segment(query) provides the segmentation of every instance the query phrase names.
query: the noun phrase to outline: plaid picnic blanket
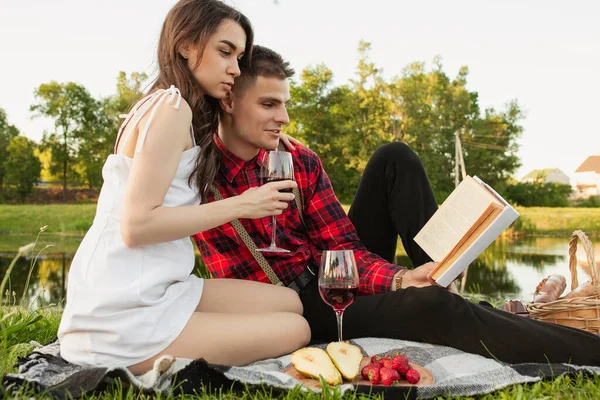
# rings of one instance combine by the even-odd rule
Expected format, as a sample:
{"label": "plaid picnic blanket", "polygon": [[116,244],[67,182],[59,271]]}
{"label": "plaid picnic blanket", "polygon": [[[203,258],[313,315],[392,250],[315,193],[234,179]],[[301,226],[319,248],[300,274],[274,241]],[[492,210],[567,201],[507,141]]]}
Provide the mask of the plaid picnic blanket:
{"label": "plaid picnic blanket", "polygon": [[[222,389],[229,390],[243,390],[251,388],[266,387],[276,393],[294,388],[301,383],[282,371],[291,364],[291,355],[264,360],[242,367],[229,367],[208,364],[203,360],[174,359],[166,355],[155,363],[154,369],[141,376],[134,376],[126,369],[87,368],[68,363],[60,357],[58,341],[37,349],[19,360],[17,373],[5,375],[2,380],[3,389],[9,392],[25,384],[37,391],[43,391],[57,398],[75,397],[103,390],[118,381],[125,388],[132,386],[146,392],[158,392],[176,394],[189,394]],[[583,371],[590,374],[600,374],[600,367],[580,366],[565,364],[508,364],[448,347],[400,340],[376,338],[363,338],[350,341],[361,349],[365,356],[400,352],[406,354],[412,362],[422,366],[432,372],[436,383],[427,386],[409,387],[396,386],[382,387],[354,386],[348,383],[338,387],[341,392],[352,391],[367,393],[401,394],[409,398],[425,399],[441,395],[466,396],[487,393],[510,385],[552,379],[565,373],[575,373]],[[304,387],[303,390],[316,390]]]}

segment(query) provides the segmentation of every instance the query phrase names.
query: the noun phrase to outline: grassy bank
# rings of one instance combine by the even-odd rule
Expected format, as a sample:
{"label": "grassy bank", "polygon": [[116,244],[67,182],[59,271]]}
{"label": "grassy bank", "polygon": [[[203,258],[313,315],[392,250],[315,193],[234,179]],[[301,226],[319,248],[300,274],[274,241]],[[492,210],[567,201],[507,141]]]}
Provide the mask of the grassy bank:
{"label": "grassy bank", "polygon": [[600,237],[600,208],[560,208],[538,207],[523,208],[521,207],[517,209],[521,216],[515,223],[514,227],[516,231],[526,234],[530,234],[540,236],[549,236],[562,237],[569,236],[574,230],[581,229],[590,237]]}
{"label": "grassy bank", "polygon": [[76,204],[72,205],[0,205],[0,234],[22,234],[27,235],[36,234],[42,226],[48,225],[47,232],[50,234],[54,233],[83,235],[89,228],[93,220],[96,208],[96,204]]}
{"label": "grassy bank", "polygon": [[[48,225],[48,234],[82,235],[91,225],[94,215],[96,206],[92,204],[82,204],[80,205],[0,205],[0,234],[23,235],[35,234],[41,226]],[[580,229],[587,233],[590,237],[600,237],[600,208],[551,208],[539,207],[525,208],[521,207],[517,209],[522,216],[513,225],[515,232],[540,236],[548,236],[565,237],[570,235],[573,230]],[[347,210],[349,206],[343,206]]]}

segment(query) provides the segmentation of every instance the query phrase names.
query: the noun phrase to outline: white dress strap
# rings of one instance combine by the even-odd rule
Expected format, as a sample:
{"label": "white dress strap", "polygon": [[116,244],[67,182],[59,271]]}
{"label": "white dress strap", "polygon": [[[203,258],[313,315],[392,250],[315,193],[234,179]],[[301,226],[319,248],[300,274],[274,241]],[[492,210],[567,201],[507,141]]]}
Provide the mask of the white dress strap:
{"label": "white dress strap", "polygon": [[121,136],[125,126],[132,120],[133,126],[121,147],[119,154],[123,154],[134,127],[138,124],[144,115],[151,109],[152,110],[148,119],[142,131],[139,133],[134,154],[138,154],[141,150],[151,123],[156,113],[156,109],[168,98],[168,104],[173,104],[174,109],[179,109],[180,107],[182,97],[180,91],[173,85],[168,89],[160,89],[142,99],[137,103],[135,108],[129,113],[126,119],[123,123],[120,129],[119,135],[117,139],[117,145],[120,136]]}
{"label": "white dress strap", "polygon": [[[119,129],[117,137],[115,144],[114,150],[115,154],[121,138],[125,128],[131,120],[133,116],[137,113],[141,106],[145,104],[148,99],[149,99],[156,94],[152,93],[139,100],[136,104],[132,110],[127,114],[122,114],[118,117],[125,118]],[[125,144],[126,144],[130,135],[127,136]],[[121,146],[121,150],[125,148],[125,146]]]}

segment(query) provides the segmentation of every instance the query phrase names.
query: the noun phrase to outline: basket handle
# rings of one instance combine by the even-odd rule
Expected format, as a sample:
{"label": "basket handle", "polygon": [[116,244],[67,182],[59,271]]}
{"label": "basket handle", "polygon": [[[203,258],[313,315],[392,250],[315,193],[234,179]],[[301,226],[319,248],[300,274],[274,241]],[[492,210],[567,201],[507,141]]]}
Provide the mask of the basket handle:
{"label": "basket handle", "polygon": [[576,255],[578,238],[583,245],[590,268],[592,284],[594,287],[598,287],[598,273],[595,261],[594,251],[592,244],[585,233],[581,230],[577,230],[572,233],[572,237],[569,243],[569,254],[570,258],[569,262],[569,266],[571,274],[571,291],[578,287],[577,268],[577,260]]}

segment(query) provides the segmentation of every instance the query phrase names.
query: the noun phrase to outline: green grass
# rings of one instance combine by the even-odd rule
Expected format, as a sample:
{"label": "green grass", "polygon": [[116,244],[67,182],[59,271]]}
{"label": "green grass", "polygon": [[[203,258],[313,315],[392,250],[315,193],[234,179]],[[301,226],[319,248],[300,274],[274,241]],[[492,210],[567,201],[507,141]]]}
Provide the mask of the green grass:
{"label": "green grass", "polygon": [[[52,245],[52,247],[45,251],[46,254],[51,253],[59,253],[74,254],[82,240],[83,234],[49,234],[45,233],[40,236],[37,247],[41,249],[47,245]],[[18,248],[32,242],[35,237],[31,234],[12,234],[8,235],[0,235],[0,253],[15,253]]]}
{"label": "green grass", "polygon": [[[0,205],[0,235],[5,234],[16,235],[36,233],[41,226],[48,225],[48,233],[68,235],[81,235],[85,233],[93,221],[96,206],[92,204],[78,204],[76,205]],[[521,216],[513,226],[516,232],[540,236],[568,237],[575,229],[581,229],[591,237],[600,236],[600,208],[559,208],[539,207],[525,208],[519,207],[518,210]],[[349,206],[344,204],[344,210],[348,210]]]}
{"label": "green grass", "polygon": [[[590,399],[597,398],[600,391],[600,377],[580,374],[573,376],[561,376],[552,381],[539,382],[534,384],[525,384],[513,385],[489,394],[478,396],[479,400],[500,399],[532,400],[537,399]],[[16,371],[12,366],[19,356],[24,356],[34,348],[28,343],[33,340],[40,343],[46,343],[54,337],[57,331],[60,319],[60,312],[56,309],[47,309],[36,312],[42,317],[38,321],[15,334],[7,336],[0,335],[0,370],[3,374]],[[267,388],[258,391],[249,389],[241,393],[232,392],[229,388],[224,388],[222,392],[210,394],[206,393],[184,397],[188,399],[213,399],[217,398],[258,400],[273,399],[300,399],[315,400],[338,399],[342,398],[335,390],[328,391],[323,394],[305,393],[297,389],[278,397],[273,396]],[[130,388],[126,389],[115,387],[103,393],[82,397],[89,400],[128,399],[174,399],[182,397],[171,395],[161,395],[150,397]],[[42,395],[24,389],[17,393],[6,397],[10,399],[33,398],[45,399],[50,397]],[[361,395],[347,394],[343,398],[351,400],[372,398],[377,399],[382,398],[378,396],[369,397]],[[0,319],[10,311],[14,311],[3,305],[0,309]],[[473,399],[473,397],[439,397],[436,399],[454,399],[459,400]],[[24,318],[31,312],[21,308]]]}
{"label": "green grass", "polygon": [[41,226],[48,225],[47,233],[78,234],[84,234],[90,227],[94,217],[96,208],[96,204],[79,204],[77,205],[0,205],[0,234],[36,234]]}
{"label": "green grass", "polygon": [[590,237],[600,237],[600,208],[559,208],[539,207],[517,208],[521,216],[515,224],[516,230],[526,234],[534,234],[537,236],[550,236],[561,237],[570,236],[573,231],[579,229],[584,231]]}
{"label": "green grass", "polygon": [[[52,340],[56,335],[60,321],[61,315],[61,311],[57,309],[45,309],[33,311],[17,306],[12,307],[2,306],[0,309],[0,320],[4,319],[3,324],[3,328],[0,332],[0,371],[2,375],[16,370],[12,367],[16,362],[18,357],[23,356],[30,352],[33,348],[29,341],[34,341],[44,344]],[[15,326],[19,321],[23,321],[34,317],[39,317],[36,322],[26,326],[14,333],[6,335],[2,332],[11,326]],[[3,300],[6,301],[6,296],[3,296]],[[7,324],[11,319],[13,320]]]}
{"label": "green grass", "polygon": [[[516,385],[487,394],[476,396],[478,400],[504,399],[525,400],[548,400],[561,399],[586,400],[598,398],[598,392],[600,388],[600,378],[588,378],[581,375],[572,377],[562,376],[551,382],[539,382],[534,384]],[[154,399],[158,400],[191,399],[205,400],[212,399],[224,399],[263,400],[268,399],[297,400],[328,400],[341,399],[342,397],[335,390],[322,394],[308,393],[295,389],[278,397],[272,396],[270,390],[266,388],[261,390],[247,390],[242,393],[235,393],[225,389],[219,393],[191,395],[183,397],[171,395],[164,395],[150,396],[142,394],[132,389],[122,390],[118,386],[104,393],[91,396],[85,396],[81,399],[98,400],[110,400],[114,399],[133,400],[147,400]],[[362,399],[383,399],[383,396],[369,396],[350,393],[342,398],[347,400]],[[15,396],[7,396],[8,399],[35,398],[51,398],[44,396],[37,396],[31,392],[23,391]],[[434,399],[441,400],[462,400],[475,399],[475,397],[457,397],[441,396]]]}

